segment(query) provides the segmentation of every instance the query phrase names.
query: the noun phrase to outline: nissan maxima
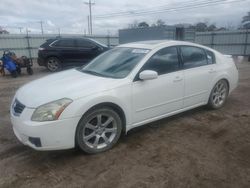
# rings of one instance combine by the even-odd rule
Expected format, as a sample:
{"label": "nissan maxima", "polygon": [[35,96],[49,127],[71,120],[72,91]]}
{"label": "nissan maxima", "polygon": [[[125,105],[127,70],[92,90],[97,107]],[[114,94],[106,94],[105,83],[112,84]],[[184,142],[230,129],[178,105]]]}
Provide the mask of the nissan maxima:
{"label": "nissan maxima", "polygon": [[78,147],[85,152],[93,154],[105,151],[113,147],[117,142],[121,134],[125,134],[131,129],[199,106],[206,105],[212,109],[219,109],[224,105],[228,96],[236,87],[238,83],[238,72],[232,58],[207,47],[192,43],[177,41],[146,41],[121,45],[102,54],[93,60],[86,66],[53,74],[26,84],[17,91],[11,105],[11,120],[16,137],[24,144],[38,150],[58,150]]}

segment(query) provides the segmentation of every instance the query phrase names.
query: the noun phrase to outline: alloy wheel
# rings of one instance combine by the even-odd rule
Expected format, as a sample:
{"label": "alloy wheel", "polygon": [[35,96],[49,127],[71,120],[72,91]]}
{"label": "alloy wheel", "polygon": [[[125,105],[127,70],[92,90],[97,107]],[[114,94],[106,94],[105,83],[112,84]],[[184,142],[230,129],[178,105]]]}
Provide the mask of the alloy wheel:
{"label": "alloy wheel", "polygon": [[115,138],[117,134],[117,123],[115,119],[110,115],[102,113],[100,113],[91,118],[86,124],[83,129],[83,142],[89,147],[95,149],[102,149],[110,145]]}
{"label": "alloy wheel", "polygon": [[54,58],[50,58],[47,62],[47,68],[52,72],[54,72],[60,69],[60,64],[59,60],[58,60]]}
{"label": "alloy wheel", "polygon": [[223,105],[225,101],[227,96],[228,88],[225,82],[221,80],[221,81],[218,82],[215,86],[212,93],[212,100],[213,104],[215,107],[219,107]]}

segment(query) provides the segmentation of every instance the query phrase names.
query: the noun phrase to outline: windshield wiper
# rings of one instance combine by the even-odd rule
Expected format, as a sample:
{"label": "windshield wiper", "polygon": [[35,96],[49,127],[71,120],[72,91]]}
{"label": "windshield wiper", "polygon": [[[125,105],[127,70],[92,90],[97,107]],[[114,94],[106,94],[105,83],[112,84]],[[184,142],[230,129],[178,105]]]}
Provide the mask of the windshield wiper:
{"label": "windshield wiper", "polygon": [[94,75],[99,76],[103,76],[103,75],[94,71],[88,70],[81,70],[82,72]]}
{"label": "windshield wiper", "polygon": [[110,76],[104,75],[100,73],[94,71],[88,70],[86,70],[82,69],[81,72],[91,74],[97,76],[104,77],[108,77],[113,78]]}

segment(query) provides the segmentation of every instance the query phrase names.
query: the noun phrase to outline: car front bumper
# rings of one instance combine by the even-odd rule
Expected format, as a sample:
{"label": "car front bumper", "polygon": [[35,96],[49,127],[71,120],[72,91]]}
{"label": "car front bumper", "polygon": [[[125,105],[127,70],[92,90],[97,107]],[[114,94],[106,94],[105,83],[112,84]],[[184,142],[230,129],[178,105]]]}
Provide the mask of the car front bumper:
{"label": "car front bumper", "polygon": [[11,121],[13,126],[13,130],[16,136],[23,144],[28,146],[36,150],[58,150],[74,148],[75,146],[75,132],[79,119],[80,118],[72,118],[60,120],[43,122],[36,122],[29,120],[34,111],[34,109],[25,108],[20,116],[15,116],[11,111]]}

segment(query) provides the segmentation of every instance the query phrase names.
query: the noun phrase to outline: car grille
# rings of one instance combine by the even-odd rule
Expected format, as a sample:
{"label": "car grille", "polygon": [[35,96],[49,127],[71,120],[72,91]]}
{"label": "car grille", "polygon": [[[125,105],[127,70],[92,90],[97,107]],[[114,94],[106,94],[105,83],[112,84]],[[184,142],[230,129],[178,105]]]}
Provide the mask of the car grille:
{"label": "car grille", "polygon": [[15,100],[12,107],[13,111],[15,116],[19,116],[23,111],[25,109],[25,105],[24,105],[21,103],[16,99]]}

